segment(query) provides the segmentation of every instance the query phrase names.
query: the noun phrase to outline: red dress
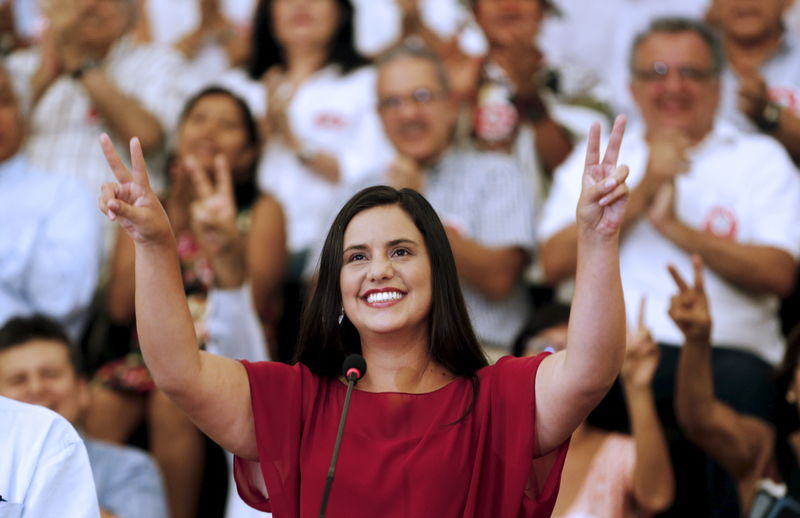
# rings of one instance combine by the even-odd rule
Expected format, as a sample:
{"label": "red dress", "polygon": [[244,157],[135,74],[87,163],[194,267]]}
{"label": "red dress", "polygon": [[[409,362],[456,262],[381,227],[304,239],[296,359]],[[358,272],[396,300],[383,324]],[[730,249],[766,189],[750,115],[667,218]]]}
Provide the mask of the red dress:
{"label": "red dress", "polygon": [[[389,518],[518,518],[549,517],[554,506],[568,444],[534,461],[534,379],[543,355],[532,358],[506,358],[478,372],[479,388],[473,409],[461,421],[474,395],[470,380],[460,378],[431,393],[421,394],[353,392],[350,408],[326,514],[330,518],[374,517]],[[243,363],[248,371],[259,463],[236,458],[235,473],[239,494],[250,506],[273,513],[276,518],[317,518],[347,386],[339,380],[318,377],[301,364],[290,366],[274,362]]]}

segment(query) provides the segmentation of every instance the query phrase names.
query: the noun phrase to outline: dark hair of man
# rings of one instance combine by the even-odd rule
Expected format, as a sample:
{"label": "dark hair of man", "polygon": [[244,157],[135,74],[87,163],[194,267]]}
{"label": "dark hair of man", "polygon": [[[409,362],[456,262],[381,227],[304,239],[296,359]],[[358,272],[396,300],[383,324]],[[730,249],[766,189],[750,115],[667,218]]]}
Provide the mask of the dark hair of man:
{"label": "dark hair of man", "polygon": [[[557,7],[551,0],[538,0],[543,12],[546,14],[552,14],[557,16],[561,16],[561,12]],[[469,0],[470,6],[474,9],[477,5],[480,0]]]}
{"label": "dark hair of man", "polygon": [[701,21],[682,17],[663,17],[652,20],[648,28],[634,39],[629,57],[629,69],[634,72],[636,65],[635,59],[641,44],[650,36],[656,34],[678,34],[688,32],[697,34],[707,45],[712,61],[712,70],[717,76],[722,72],[725,61],[725,57],[720,38],[716,30],[709,25]]}
{"label": "dark hair of man", "polygon": [[524,355],[527,342],[543,331],[547,329],[568,323],[570,314],[570,306],[559,302],[550,302],[536,309],[526,322],[523,328],[517,336],[512,347],[512,355],[519,357]]}
{"label": "dark hair of man", "polygon": [[432,298],[429,316],[429,350],[431,358],[457,376],[472,378],[477,370],[487,365],[487,360],[475,336],[461,291],[454,260],[444,228],[434,210],[423,196],[410,189],[397,190],[387,186],[374,186],[362,190],[350,199],[337,215],[326,238],[320,259],[318,283],[303,316],[295,361],[301,362],[319,376],[338,377],[344,357],[352,353],[361,353],[361,341],[356,329],[346,316],[338,323],[343,304],[339,282],[343,259],[344,235],[349,222],[362,211],[379,206],[396,205],[408,214],[422,235],[429,257],[432,274]]}
{"label": "dark hair of man", "polygon": [[[272,4],[274,0],[260,0],[254,14],[251,44],[251,54],[247,70],[251,78],[258,79],[273,65],[287,66],[283,50],[275,37],[272,16]],[[323,65],[338,64],[342,73],[346,74],[370,62],[359,53],[355,46],[354,25],[354,11],[350,0],[334,0],[337,4],[339,15],[339,24],[329,45],[329,53]]]}
{"label": "dark hair of man", "polygon": [[450,94],[450,86],[448,76],[444,66],[440,58],[431,50],[423,44],[402,43],[392,47],[380,55],[375,62],[375,67],[378,69],[397,60],[404,59],[415,59],[427,61],[433,66],[435,71],[437,80],[445,93]]}
{"label": "dark hair of man", "polygon": [[[204,98],[214,96],[225,96],[231,99],[236,106],[245,129],[247,146],[253,150],[255,158],[244,173],[243,177],[249,180],[234,184],[234,198],[238,209],[250,207],[258,196],[258,190],[255,182],[260,144],[259,130],[248,104],[241,98],[226,88],[212,85],[205,88],[195,94],[187,100],[180,115],[178,128],[182,125],[195,106]],[[175,159],[171,156],[170,160]]]}
{"label": "dark hair of man", "polygon": [[75,347],[73,347],[69,338],[61,325],[50,318],[42,315],[35,315],[28,317],[15,317],[7,321],[0,329],[0,352],[24,345],[28,342],[36,340],[43,340],[63,343],[64,347],[68,349],[70,362],[78,376],[84,377],[85,373],[82,362]]}

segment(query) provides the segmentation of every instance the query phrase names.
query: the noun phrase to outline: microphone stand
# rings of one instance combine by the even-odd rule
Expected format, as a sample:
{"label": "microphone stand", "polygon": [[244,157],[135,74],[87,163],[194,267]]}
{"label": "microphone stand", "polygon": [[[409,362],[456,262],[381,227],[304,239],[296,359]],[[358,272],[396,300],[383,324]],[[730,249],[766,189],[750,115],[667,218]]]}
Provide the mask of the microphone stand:
{"label": "microphone stand", "polygon": [[349,408],[351,394],[358,379],[359,374],[353,370],[348,371],[347,377],[348,381],[348,386],[339,425],[330,466],[328,472],[320,506],[319,518],[324,518],[328,500],[333,480],[345,423]]}

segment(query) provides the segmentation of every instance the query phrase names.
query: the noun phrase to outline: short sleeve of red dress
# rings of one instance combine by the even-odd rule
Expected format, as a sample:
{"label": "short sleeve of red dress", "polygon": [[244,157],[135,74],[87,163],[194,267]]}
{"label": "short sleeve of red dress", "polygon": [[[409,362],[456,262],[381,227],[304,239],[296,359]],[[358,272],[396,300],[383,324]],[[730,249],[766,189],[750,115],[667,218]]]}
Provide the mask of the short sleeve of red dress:
{"label": "short sleeve of red dress", "polygon": [[[331,518],[357,517],[472,518],[494,517],[535,518],[551,516],[567,448],[566,443],[543,459],[534,459],[535,374],[544,355],[533,358],[503,358],[495,365],[479,370],[475,382],[460,378],[428,394],[376,393],[354,390],[326,515]],[[240,496],[254,508],[272,512],[275,518],[317,517],[346,389],[341,380],[316,377],[304,365],[289,366],[272,362],[244,363],[249,376],[259,462],[235,459],[235,476]]]}

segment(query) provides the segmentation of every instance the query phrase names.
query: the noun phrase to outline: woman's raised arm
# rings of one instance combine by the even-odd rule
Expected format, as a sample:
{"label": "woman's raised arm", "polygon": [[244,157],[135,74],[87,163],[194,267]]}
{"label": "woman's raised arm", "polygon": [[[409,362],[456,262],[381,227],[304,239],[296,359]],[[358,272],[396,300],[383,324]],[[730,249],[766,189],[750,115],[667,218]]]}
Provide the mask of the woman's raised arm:
{"label": "woman's raised arm", "polygon": [[108,136],[104,134],[100,139],[104,154],[118,182],[103,184],[99,204],[100,209],[110,220],[118,222],[135,242],[135,296],[137,331],[143,356],[155,382],[204,432],[225,448],[242,457],[252,459],[257,457],[250,399],[249,385],[245,369],[239,362],[201,352],[197,349],[193,323],[185,298],[176,245],[166,213],[150,185],[140,143],[136,138],[131,140],[130,147],[132,168],[128,170],[117,154]]}
{"label": "woman's raised arm", "polygon": [[619,269],[619,236],[629,191],[625,182],[628,172],[627,166],[616,166],[625,126],[625,117],[619,116],[615,121],[604,157],[600,160],[600,126],[596,123],[590,129],[581,192],[577,207],[578,259],[566,350],[550,356],[543,361],[536,379],[536,450],[539,455],[546,453],[565,441],[603,397],[619,373],[625,352],[626,334],[625,311]]}

